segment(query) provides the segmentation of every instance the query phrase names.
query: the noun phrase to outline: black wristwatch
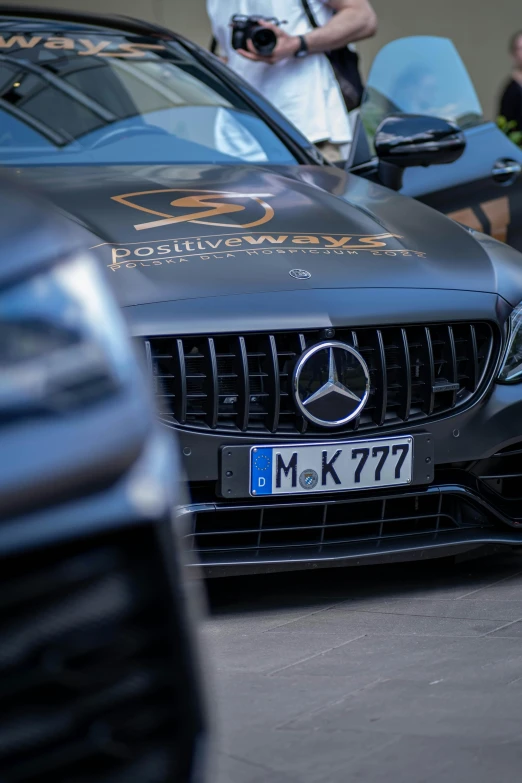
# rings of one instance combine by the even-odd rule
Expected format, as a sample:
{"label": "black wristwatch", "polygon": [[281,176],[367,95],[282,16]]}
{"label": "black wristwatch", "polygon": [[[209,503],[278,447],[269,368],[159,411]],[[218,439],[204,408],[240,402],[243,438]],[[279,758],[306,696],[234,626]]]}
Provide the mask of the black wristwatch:
{"label": "black wristwatch", "polygon": [[294,56],[300,58],[306,56],[308,53],[308,46],[304,35],[299,35],[300,45]]}

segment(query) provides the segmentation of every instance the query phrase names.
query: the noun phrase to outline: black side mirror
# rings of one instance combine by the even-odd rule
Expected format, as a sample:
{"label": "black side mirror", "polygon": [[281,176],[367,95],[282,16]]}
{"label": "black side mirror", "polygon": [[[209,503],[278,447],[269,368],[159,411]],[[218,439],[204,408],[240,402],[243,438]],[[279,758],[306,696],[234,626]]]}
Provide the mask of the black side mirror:
{"label": "black side mirror", "polygon": [[375,148],[379,161],[379,176],[384,185],[398,191],[402,185],[402,173],[405,167],[447,164],[455,161],[463,154],[466,144],[465,136],[456,124],[440,118],[422,115],[396,114],[385,118],[378,127],[375,136]]}

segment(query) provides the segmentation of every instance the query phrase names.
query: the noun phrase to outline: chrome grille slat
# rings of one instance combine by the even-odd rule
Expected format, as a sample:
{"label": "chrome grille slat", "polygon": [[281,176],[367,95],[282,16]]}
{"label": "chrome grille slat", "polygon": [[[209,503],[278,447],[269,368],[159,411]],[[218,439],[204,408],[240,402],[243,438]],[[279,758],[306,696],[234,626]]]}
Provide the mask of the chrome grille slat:
{"label": "chrome grille slat", "polygon": [[[323,340],[323,332],[317,329],[304,332],[283,332],[271,334],[242,334],[199,336],[154,337],[146,339],[145,346],[149,364],[152,370],[162,418],[177,426],[217,431],[312,438],[326,431],[304,420],[295,406],[292,389],[293,370],[300,355],[307,348]],[[499,333],[486,322],[456,323],[335,329],[335,339],[356,347],[368,365],[371,387],[368,402],[360,416],[329,434],[374,430],[438,416],[470,402],[493,368],[491,358]]]}
{"label": "chrome grille slat", "polygon": [[475,328],[472,323],[469,328],[470,330],[470,340],[472,348],[472,385],[474,391],[479,383],[480,374],[478,358],[478,352],[476,334]]}
{"label": "chrome grille slat", "polygon": [[378,382],[374,381],[376,384],[376,414],[375,421],[379,426],[383,424],[386,418],[388,391],[387,371],[386,356],[384,347],[383,338],[381,330],[377,329],[374,336],[375,346],[375,350],[377,361],[377,372]]}
{"label": "chrome grille slat", "polygon": [[280,375],[279,362],[276,340],[274,336],[270,335],[268,339],[269,343],[269,358],[271,370],[271,375],[269,375],[271,383],[271,389],[272,403],[269,411],[270,415],[270,419],[268,426],[271,432],[276,432],[278,428],[280,415],[281,401]]}
{"label": "chrome grille slat", "polygon": [[[457,383],[457,370],[456,349],[453,330],[450,324],[447,328],[448,332],[449,350],[451,366],[451,373],[450,377],[452,383]],[[455,391],[453,395],[453,406],[456,402],[456,396],[457,392]]]}
{"label": "chrome grille slat", "polygon": [[433,412],[435,402],[434,395],[435,373],[435,369],[433,347],[431,335],[431,331],[429,327],[425,327],[425,351],[427,370],[427,379],[425,392],[427,401],[427,411],[426,411],[429,417]]}
{"label": "chrome grille slat", "polygon": [[238,336],[238,367],[241,381],[240,386],[240,396],[238,406],[238,426],[242,431],[246,431],[248,427],[249,416],[250,412],[250,385],[248,367],[248,357],[245,340],[243,336]]}

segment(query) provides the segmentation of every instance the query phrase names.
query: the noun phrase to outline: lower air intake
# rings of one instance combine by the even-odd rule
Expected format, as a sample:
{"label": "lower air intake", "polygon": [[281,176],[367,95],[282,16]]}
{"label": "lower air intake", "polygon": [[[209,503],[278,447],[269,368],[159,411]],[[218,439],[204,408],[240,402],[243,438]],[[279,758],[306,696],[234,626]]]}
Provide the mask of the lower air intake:
{"label": "lower air intake", "polygon": [[308,546],[311,557],[331,545],[349,545],[390,540],[396,538],[413,538],[420,535],[444,533],[464,528],[490,527],[491,521],[480,511],[457,495],[429,492],[422,494],[397,494],[375,498],[346,496],[335,501],[323,502],[308,499],[299,503],[292,501],[281,503],[274,502],[264,505],[257,503],[218,504],[217,510],[196,512],[191,543],[203,559],[222,553],[234,553],[250,557],[262,557],[264,551]]}
{"label": "lower air intake", "polygon": [[180,743],[188,718],[178,713],[179,685],[169,603],[169,587],[153,531],[144,528],[83,543],[3,560],[0,575],[0,777],[3,783],[158,783],[187,780],[180,768]]}

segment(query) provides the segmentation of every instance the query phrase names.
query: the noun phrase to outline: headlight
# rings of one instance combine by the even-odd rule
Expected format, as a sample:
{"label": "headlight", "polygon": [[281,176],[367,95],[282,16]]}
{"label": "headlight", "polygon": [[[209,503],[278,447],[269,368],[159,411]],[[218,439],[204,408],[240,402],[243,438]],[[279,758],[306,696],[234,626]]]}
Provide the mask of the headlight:
{"label": "headlight", "polygon": [[131,350],[119,309],[107,292],[107,286],[95,261],[86,253],[0,292],[0,416],[36,409],[41,412],[58,411],[93,401],[118,390],[128,371]]}
{"label": "headlight", "polygon": [[522,382],[522,302],[511,313],[509,325],[509,339],[501,369],[497,380],[501,383],[515,383]]}

